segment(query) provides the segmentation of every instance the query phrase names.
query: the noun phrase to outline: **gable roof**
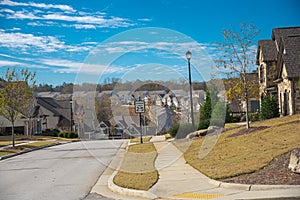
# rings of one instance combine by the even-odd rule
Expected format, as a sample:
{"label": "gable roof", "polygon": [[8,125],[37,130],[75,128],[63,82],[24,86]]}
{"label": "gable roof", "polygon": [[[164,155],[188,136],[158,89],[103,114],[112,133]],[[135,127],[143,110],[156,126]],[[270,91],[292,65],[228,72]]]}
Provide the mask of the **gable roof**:
{"label": "gable roof", "polygon": [[263,57],[263,61],[276,61],[277,59],[277,51],[275,42],[272,40],[259,40],[258,45],[257,57],[257,61],[258,61],[259,55],[259,50],[261,50]]}
{"label": "gable roof", "polygon": [[[279,52],[277,53],[282,53],[282,58],[285,65],[288,78],[299,77],[300,77],[300,27],[288,27],[286,28],[277,28],[273,29],[272,34],[272,38],[277,44]],[[278,66],[281,67],[283,66]]]}
{"label": "gable roof", "polygon": [[288,77],[292,78],[295,77],[300,77],[300,28],[299,31],[299,35],[295,36],[289,36],[285,39],[284,43],[285,49],[286,54],[283,54],[283,60],[285,64],[287,72]]}
{"label": "gable roof", "polygon": [[281,76],[281,72],[284,63],[288,78],[300,77],[300,26],[298,27],[292,27],[276,28],[272,29],[272,40],[261,40],[258,42],[257,61],[258,65],[259,52],[261,51],[263,55],[263,61],[277,61],[278,76]]}
{"label": "gable roof", "polygon": [[70,101],[68,100],[58,100],[48,97],[37,97],[37,104],[45,108],[57,116],[62,116],[66,119],[70,121],[71,115],[70,106]]}

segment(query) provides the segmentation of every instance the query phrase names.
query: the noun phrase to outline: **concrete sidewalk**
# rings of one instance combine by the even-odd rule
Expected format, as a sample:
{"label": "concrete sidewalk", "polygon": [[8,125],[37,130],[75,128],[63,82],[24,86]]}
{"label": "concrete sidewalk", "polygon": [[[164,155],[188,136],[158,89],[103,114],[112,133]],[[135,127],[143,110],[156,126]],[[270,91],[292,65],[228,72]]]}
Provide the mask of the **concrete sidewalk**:
{"label": "concrete sidewalk", "polygon": [[[159,172],[159,181],[148,191],[144,191],[146,197],[154,199],[231,199],[252,199],[273,198],[296,197],[300,197],[300,186],[267,186],[235,184],[224,183],[212,180],[190,166],[186,162],[182,154],[171,142],[165,141],[164,137],[155,135],[151,141],[153,141],[158,153],[155,163],[155,167]],[[92,191],[111,198],[118,199],[141,199],[136,197],[121,196],[119,194],[141,196],[142,191],[127,190],[128,189],[115,186],[112,180],[114,175],[113,169],[117,169],[117,167],[120,163],[125,152],[125,149],[121,149],[112,163],[112,167],[109,167],[106,172],[102,175]],[[118,188],[114,191],[120,194],[113,193],[108,188],[109,184],[111,189]]]}
{"label": "concrete sidewalk", "polygon": [[222,183],[211,179],[207,177],[186,163],[186,162],[181,152],[170,142],[158,142],[154,144],[158,152],[158,156],[155,163],[156,168],[159,170],[159,181],[148,191],[159,197],[170,199],[209,199],[213,198],[222,199],[236,199],[267,198],[300,197],[300,186],[262,186],[252,185],[252,191],[250,185]]}

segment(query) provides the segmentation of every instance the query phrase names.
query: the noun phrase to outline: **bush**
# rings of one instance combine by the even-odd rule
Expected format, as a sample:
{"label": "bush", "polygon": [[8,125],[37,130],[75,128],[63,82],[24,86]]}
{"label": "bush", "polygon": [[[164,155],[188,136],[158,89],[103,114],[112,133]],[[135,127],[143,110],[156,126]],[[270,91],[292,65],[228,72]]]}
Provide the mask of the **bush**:
{"label": "bush", "polygon": [[58,135],[60,131],[56,129],[50,130],[51,129],[46,129],[46,131],[42,133],[43,136],[47,136],[58,137]]}
{"label": "bush", "polygon": [[236,123],[241,121],[241,116],[231,116],[231,120],[230,123]]}
{"label": "bush", "polygon": [[[224,101],[218,101],[215,106],[212,112],[211,116],[211,120],[210,125],[213,126],[224,127],[224,126],[226,119],[230,117],[228,108],[225,103]],[[228,122],[231,119],[227,119]]]}
{"label": "bush", "polygon": [[68,138],[78,138],[78,134],[74,132],[68,132]]}
{"label": "bush", "polygon": [[59,134],[58,132],[58,137],[64,137],[65,133],[64,135],[64,132],[60,132]]}
{"label": "bush", "polygon": [[[212,112],[212,108],[211,97],[209,91],[206,91],[206,98],[204,103],[200,108],[200,123],[202,123],[200,127],[202,128],[200,129],[206,129],[209,125],[209,121],[211,117]],[[207,123],[208,125],[206,128]],[[199,126],[198,127],[199,129]]]}
{"label": "bush", "polygon": [[254,113],[250,113],[249,116],[251,122],[259,121],[260,117],[260,113],[258,112]]}
{"label": "bush", "polygon": [[263,120],[272,118],[281,116],[280,115],[279,112],[278,104],[276,98],[273,96],[264,96],[261,102],[261,106],[260,119]]}
{"label": "bush", "polygon": [[199,124],[198,125],[198,130],[205,129],[207,129],[209,127],[210,123],[210,119],[203,119],[205,120],[200,120]]}
{"label": "bush", "polygon": [[176,135],[178,131],[180,125],[178,124],[175,125],[168,130],[168,133],[174,138]]}
{"label": "bush", "polygon": [[210,126],[214,126],[221,127],[223,128],[225,123],[224,119],[211,119],[210,124]]}
{"label": "bush", "polygon": [[78,138],[78,134],[74,132],[62,132],[58,134],[58,137],[69,138]]}
{"label": "bush", "polygon": [[176,124],[176,125],[170,128],[168,132],[172,137],[176,137],[178,139],[184,138],[190,133],[195,131],[195,128],[191,125],[193,124]]}

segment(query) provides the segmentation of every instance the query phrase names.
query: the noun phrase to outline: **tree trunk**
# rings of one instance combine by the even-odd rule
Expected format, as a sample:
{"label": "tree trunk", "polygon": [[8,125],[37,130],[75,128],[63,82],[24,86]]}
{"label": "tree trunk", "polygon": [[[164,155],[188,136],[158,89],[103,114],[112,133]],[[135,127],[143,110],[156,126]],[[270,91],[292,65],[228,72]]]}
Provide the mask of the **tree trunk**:
{"label": "tree trunk", "polygon": [[249,116],[248,105],[249,103],[247,99],[246,101],[246,128],[249,129],[250,127]]}
{"label": "tree trunk", "polygon": [[12,143],[13,149],[15,147],[15,143],[14,130],[14,121],[12,121]]}

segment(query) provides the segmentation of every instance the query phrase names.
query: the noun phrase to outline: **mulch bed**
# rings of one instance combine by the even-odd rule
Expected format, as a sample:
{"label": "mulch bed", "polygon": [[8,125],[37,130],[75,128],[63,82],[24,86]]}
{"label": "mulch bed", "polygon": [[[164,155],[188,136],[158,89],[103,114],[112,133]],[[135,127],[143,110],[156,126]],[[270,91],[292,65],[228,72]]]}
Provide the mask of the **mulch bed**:
{"label": "mulch bed", "polygon": [[256,172],[250,174],[246,174],[231,178],[228,178],[220,181],[233,183],[250,184],[257,184],[284,185],[300,185],[300,174],[298,174],[291,172],[288,168],[290,157],[290,152],[284,154],[273,159],[267,166],[260,170]]}
{"label": "mulch bed", "polygon": [[263,130],[267,128],[269,128],[269,126],[261,126],[257,127],[252,127],[248,129],[246,129],[246,128],[239,131],[233,134],[228,136],[228,138],[232,137],[241,136],[239,135],[249,134],[256,131]]}

